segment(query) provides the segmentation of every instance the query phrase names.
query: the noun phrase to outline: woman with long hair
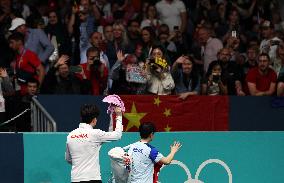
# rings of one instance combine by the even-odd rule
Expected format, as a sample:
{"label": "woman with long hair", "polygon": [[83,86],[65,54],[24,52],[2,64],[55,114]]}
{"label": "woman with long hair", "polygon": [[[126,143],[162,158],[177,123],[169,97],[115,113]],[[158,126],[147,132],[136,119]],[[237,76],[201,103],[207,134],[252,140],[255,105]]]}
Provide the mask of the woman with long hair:
{"label": "woman with long hair", "polygon": [[179,95],[179,98],[183,100],[187,98],[188,96],[193,95],[198,95],[200,92],[200,87],[201,89],[200,82],[200,76],[198,72],[195,67],[195,63],[193,57],[189,56],[190,55],[186,55],[178,58],[174,63],[172,67],[172,74],[175,84],[175,93]]}

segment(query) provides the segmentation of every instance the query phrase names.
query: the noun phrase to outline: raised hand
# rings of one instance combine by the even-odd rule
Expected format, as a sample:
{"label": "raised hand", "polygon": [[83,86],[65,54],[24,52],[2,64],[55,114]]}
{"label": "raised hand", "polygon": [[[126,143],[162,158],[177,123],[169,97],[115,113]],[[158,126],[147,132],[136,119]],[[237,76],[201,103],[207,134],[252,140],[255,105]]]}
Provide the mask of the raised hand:
{"label": "raised hand", "polygon": [[182,145],[181,146],[180,142],[175,141],[173,144],[172,146],[171,144],[171,152],[172,152],[176,153],[180,148]]}
{"label": "raised hand", "polygon": [[125,56],[122,51],[123,50],[119,50],[118,52],[117,50],[117,57],[118,61],[122,62],[125,58]]}
{"label": "raised hand", "polygon": [[122,115],[122,112],[121,107],[115,106],[114,109],[114,113],[115,111],[116,115]]}
{"label": "raised hand", "polygon": [[180,56],[176,61],[177,64],[183,64],[185,59],[185,57],[184,56]]}
{"label": "raised hand", "polygon": [[61,65],[66,64],[67,64],[68,59],[69,61],[69,56],[67,55],[62,55],[58,60],[54,66],[56,68]]}

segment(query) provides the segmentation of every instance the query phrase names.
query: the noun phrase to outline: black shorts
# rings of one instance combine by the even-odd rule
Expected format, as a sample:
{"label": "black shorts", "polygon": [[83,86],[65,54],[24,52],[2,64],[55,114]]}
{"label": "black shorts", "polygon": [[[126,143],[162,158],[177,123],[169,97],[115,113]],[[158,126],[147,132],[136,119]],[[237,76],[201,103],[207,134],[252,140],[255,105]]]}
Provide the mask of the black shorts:
{"label": "black shorts", "polygon": [[[102,181],[100,180],[81,181],[81,182],[74,182],[74,183],[102,183]],[[73,183],[73,182],[72,183]]]}

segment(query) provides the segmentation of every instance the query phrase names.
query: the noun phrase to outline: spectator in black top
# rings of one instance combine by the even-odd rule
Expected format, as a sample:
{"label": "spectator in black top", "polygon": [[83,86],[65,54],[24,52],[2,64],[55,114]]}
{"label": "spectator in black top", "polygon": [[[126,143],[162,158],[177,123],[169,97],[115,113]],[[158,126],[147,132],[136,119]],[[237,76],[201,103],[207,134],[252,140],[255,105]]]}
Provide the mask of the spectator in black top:
{"label": "spectator in black top", "polygon": [[220,63],[222,70],[222,75],[224,79],[227,83],[226,84],[228,88],[228,95],[244,95],[244,93],[242,90],[241,77],[242,79],[242,72],[238,65],[235,62],[231,61],[230,62],[231,54],[230,49],[226,48],[222,48],[218,53],[218,60],[211,63],[208,70],[212,70],[212,65],[215,65],[217,61]]}
{"label": "spectator in black top", "polygon": [[75,76],[74,73],[70,72],[69,66],[68,63],[69,57],[66,55],[62,55],[55,64],[48,72],[43,82],[41,89],[41,93],[44,94],[85,94],[90,93],[90,89],[89,84],[87,89],[85,88],[84,83],[80,81],[80,79]]}

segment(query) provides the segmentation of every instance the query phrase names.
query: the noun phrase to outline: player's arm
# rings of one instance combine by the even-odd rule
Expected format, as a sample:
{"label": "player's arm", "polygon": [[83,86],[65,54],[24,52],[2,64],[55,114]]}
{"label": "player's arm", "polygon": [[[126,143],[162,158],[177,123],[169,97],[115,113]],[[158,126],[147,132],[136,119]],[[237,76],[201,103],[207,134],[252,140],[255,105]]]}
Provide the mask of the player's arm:
{"label": "player's arm", "polygon": [[120,107],[116,107],[115,109],[116,117],[116,126],[115,130],[111,132],[107,132],[101,131],[99,132],[98,137],[102,142],[115,140],[119,140],[121,138],[123,129],[122,120],[122,114],[121,109]]}
{"label": "player's arm", "polygon": [[171,163],[172,159],[173,161],[174,156],[179,149],[182,145],[178,142],[174,142],[174,144],[169,147],[171,147],[171,151],[168,155],[168,156],[162,158],[159,162],[159,163],[166,164],[166,165]]}

